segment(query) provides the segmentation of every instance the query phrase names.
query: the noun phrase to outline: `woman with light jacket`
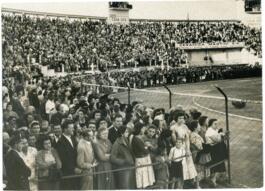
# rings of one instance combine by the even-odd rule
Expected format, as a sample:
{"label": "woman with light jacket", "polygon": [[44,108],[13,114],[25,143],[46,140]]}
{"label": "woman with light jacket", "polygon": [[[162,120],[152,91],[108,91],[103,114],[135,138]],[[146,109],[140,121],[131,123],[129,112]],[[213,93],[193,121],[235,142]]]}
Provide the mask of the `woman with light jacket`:
{"label": "woman with light jacket", "polygon": [[57,152],[54,148],[52,148],[50,139],[48,136],[44,136],[41,140],[40,144],[41,148],[36,157],[36,165],[39,179],[44,179],[43,181],[39,181],[39,190],[59,190],[59,186],[60,170],[62,166],[62,165],[61,161]]}

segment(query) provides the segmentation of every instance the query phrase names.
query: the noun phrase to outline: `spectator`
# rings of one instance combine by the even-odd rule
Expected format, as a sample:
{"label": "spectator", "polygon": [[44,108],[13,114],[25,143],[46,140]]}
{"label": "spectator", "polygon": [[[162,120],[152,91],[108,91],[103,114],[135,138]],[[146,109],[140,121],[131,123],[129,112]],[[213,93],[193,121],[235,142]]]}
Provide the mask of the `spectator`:
{"label": "spectator", "polygon": [[[115,142],[111,151],[110,159],[113,164],[114,169],[133,167],[135,166],[135,159],[132,153],[132,151],[129,145],[129,139],[128,141],[129,131],[123,126],[121,126],[118,130],[120,136]],[[135,171],[134,169],[130,169],[128,170],[118,171],[114,173],[114,177],[115,181],[116,184],[115,189],[136,189],[136,182]]]}
{"label": "spectator", "polygon": [[31,176],[31,170],[25,163],[20,153],[21,153],[25,142],[27,142],[26,138],[17,133],[10,141],[10,146],[13,148],[8,153],[6,156],[6,166],[7,178],[8,182],[7,187],[10,190],[29,190],[29,182],[28,178]]}
{"label": "spectator", "polygon": [[119,136],[119,131],[118,131],[120,127],[121,127],[123,123],[122,122],[123,119],[121,115],[116,115],[114,118],[113,126],[109,128],[109,132],[108,137],[112,144],[114,144],[114,143],[116,140],[120,135]]}
{"label": "spectator", "polygon": [[154,163],[159,163],[155,165],[154,164],[154,169],[155,175],[156,185],[159,186],[159,189],[168,189],[168,185],[167,183],[169,180],[169,171],[167,161],[168,160],[166,148],[165,146],[161,146],[157,148],[157,155],[155,156]]}
{"label": "spectator", "polygon": [[44,178],[48,179],[50,181],[45,180],[43,181],[39,181],[39,190],[59,190],[59,186],[60,170],[62,168],[62,164],[58,154],[56,150],[52,148],[50,138],[47,136],[43,136],[40,142],[40,144],[41,148],[36,157],[36,165],[38,169],[38,176],[40,180]]}
{"label": "spectator", "polygon": [[[111,153],[112,145],[109,139],[108,138],[108,129],[105,127],[101,127],[98,129],[97,140],[94,144],[95,153],[98,163],[97,167],[96,168],[96,172],[107,171],[108,171],[112,170],[112,166],[110,162]],[[108,172],[110,173],[97,174],[97,184],[96,188],[100,190],[110,190],[115,188],[114,179],[112,172]]]}
{"label": "spectator", "polygon": [[[175,188],[182,189],[183,189],[184,174],[188,169],[186,159],[186,150],[183,144],[184,142],[184,140],[182,138],[176,137],[175,142],[175,147],[172,147],[169,154],[169,160],[171,160],[170,169],[170,176],[171,176],[173,181],[175,181],[172,184],[172,189],[177,189]],[[176,180],[176,184],[175,182]]]}
{"label": "spectator", "polygon": [[[62,163],[62,172],[63,176],[72,175],[81,173],[81,170],[77,168],[76,162],[77,155],[76,144],[77,144],[74,138],[73,137],[74,129],[74,125],[73,121],[70,121],[66,120],[62,125],[63,133],[61,137],[57,143],[56,148]],[[73,190],[80,189],[79,186],[79,179],[77,178],[71,178],[73,179],[69,179],[61,180],[60,187],[60,189],[69,190]]]}
{"label": "spectator", "polygon": [[[206,143],[210,144],[212,146],[211,151],[211,155],[212,163],[214,164],[218,162],[223,161],[226,157],[227,156],[226,147],[223,141],[225,134],[218,129],[218,123],[217,119],[210,119],[209,121],[208,128],[205,135],[206,139]],[[220,164],[211,168],[211,178],[212,182],[216,187],[216,180],[218,177],[220,175],[226,171],[225,167],[225,163],[224,162]]]}
{"label": "spectator", "polygon": [[136,168],[136,187],[141,189],[146,188],[153,185],[155,181],[154,173],[153,168],[151,165],[152,164],[151,158],[149,153],[148,148],[145,144],[141,136],[140,135],[142,127],[143,129],[143,124],[139,123],[136,123],[135,128],[133,135],[130,135],[129,138],[130,143],[133,153],[135,157],[135,163],[136,167],[141,166],[150,165],[150,166],[143,167],[139,168]]}
{"label": "spectator", "polygon": [[96,165],[97,165],[96,160],[94,155],[94,151],[92,145],[93,138],[93,134],[92,130],[82,131],[82,137],[83,137],[79,142],[77,148],[77,163],[78,167],[82,170],[82,173],[87,174],[89,175],[84,175],[81,179],[80,184],[81,182],[81,190],[92,190],[94,189],[93,184],[93,170]]}

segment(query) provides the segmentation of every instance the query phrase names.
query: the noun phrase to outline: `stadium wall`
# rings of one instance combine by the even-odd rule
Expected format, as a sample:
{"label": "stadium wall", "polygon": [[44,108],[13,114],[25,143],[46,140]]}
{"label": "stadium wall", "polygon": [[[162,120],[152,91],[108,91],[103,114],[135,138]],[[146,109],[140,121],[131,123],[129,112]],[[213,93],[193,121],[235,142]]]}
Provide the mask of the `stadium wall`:
{"label": "stadium wall", "polygon": [[[227,49],[223,48],[225,49],[212,49],[186,50],[188,55],[188,63],[192,66],[210,65],[231,64],[240,64],[247,63],[242,60],[241,51],[243,49],[239,48],[231,48]],[[210,58],[211,56],[211,59],[208,58]],[[208,59],[206,60],[207,57]]]}

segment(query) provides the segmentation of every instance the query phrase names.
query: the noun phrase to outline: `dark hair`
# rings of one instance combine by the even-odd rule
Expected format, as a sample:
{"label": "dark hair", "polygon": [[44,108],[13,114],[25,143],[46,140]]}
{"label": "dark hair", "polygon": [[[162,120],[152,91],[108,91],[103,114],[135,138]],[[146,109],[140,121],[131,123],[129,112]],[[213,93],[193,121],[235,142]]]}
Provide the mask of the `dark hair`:
{"label": "dark hair", "polygon": [[70,124],[74,124],[75,123],[71,120],[66,119],[62,124],[61,126],[63,130],[68,128],[69,123]]}
{"label": "dark hair", "polygon": [[211,125],[212,127],[212,124],[216,121],[218,120],[216,119],[210,119],[208,123],[209,128]]}
{"label": "dark hair", "polygon": [[188,128],[193,132],[197,127],[198,129],[198,124],[199,124],[197,120],[194,120],[190,122],[188,126]]}
{"label": "dark hair", "polygon": [[124,118],[122,116],[118,114],[119,115],[115,115],[114,118],[114,122],[116,119],[117,118]]}
{"label": "dark hair", "polygon": [[205,124],[208,117],[206,116],[201,116],[198,121],[201,126],[203,126]]}
{"label": "dark hair", "polygon": [[118,132],[120,135],[120,136],[124,134],[126,130],[126,126],[122,125],[123,126],[119,127]]}
{"label": "dark hair", "polygon": [[137,122],[134,127],[134,133],[132,134],[137,135],[139,135],[141,131],[141,130],[144,126],[145,125],[139,122]]}
{"label": "dark hair", "polygon": [[153,120],[152,124],[158,128],[159,128],[160,122],[158,119],[154,119],[156,120]]}
{"label": "dark hair", "polygon": [[12,138],[11,139],[9,143],[11,147],[12,146],[13,148],[14,145],[20,143],[22,139],[26,139],[26,138],[23,133],[19,132],[16,132]]}
{"label": "dark hair", "polygon": [[198,120],[201,115],[201,112],[197,111],[191,113],[191,116],[194,120]]}
{"label": "dark hair", "polygon": [[40,139],[40,149],[43,150],[44,150],[44,143],[45,141],[50,140],[51,141],[50,137],[47,135],[42,135]]}
{"label": "dark hair", "polygon": [[185,114],[182,110],[181,112],[179,111],[174,113],[174,118],[173,119],[177,122],[179,117],[180,117],[184,116],[185,118]]}

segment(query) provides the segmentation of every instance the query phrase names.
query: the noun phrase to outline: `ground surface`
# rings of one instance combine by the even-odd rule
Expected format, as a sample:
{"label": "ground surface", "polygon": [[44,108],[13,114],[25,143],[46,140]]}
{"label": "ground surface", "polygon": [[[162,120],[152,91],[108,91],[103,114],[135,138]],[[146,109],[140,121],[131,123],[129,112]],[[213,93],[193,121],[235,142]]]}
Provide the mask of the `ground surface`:
{"label": "ground surface", "polygon": [[[252,103],[251,101],[262,100],[262,82],[261,78],[246,78],[244,79],[226,80],[177,85],[169,86],[173,93],[172,100],[172,105],[175,106],[181,104],[187,112],[191,108],[195,107],[201,111],[203,115],[207,115],[210,118],[215,118],[219,119],[219,125],[225,129],[225,115],[220,112],[225,112],[224,100],[220,99],[207,98],[203,97],[194,97],[196,94],[222,97],[220,94],[213,85],[217,85],[225,91],[229,97],[249,100],[244,109],[236,109],[229,101],[229,115],[229,123],[231,135],[230,143],[232,183],[238,187],[250,187],[255,188],[263,186],[263,172],[262,149],[262,103]],[[143,101],[146,105],[156,107],[163,107],[168,109],[169,105],[169,100],[167,92],[164,87],[156,87],[154,88],[149,88],[148,91],[139,91],[135,90],[131,92],[131,101],[138,100]],[[126,103],[128,99],[126,91],[115,95]],[[183,93],[192,95],[178,95]]]}

